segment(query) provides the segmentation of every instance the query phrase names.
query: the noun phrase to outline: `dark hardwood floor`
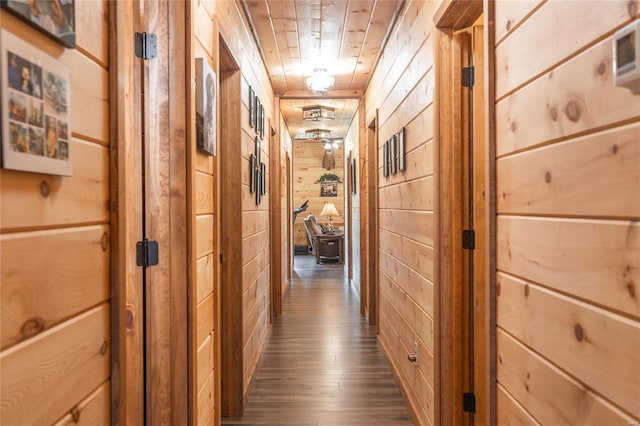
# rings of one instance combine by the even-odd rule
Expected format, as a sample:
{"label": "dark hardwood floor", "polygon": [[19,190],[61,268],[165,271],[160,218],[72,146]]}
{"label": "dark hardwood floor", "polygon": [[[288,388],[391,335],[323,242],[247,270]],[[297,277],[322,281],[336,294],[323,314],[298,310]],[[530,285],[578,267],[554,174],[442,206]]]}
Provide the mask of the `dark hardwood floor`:
{"label": "dark hardwood floor", "polygon": [[252,387],[248,396],[248,402],[243,418],[223,418],[223,425],[409,425],[413,424],[382,352],[376,341],[375,331],[360,317],[358,296],[348,286],[342,265],[334,264],[316,265],[313,256],[296,256],[294,275],[289,291],[283,303],[283,314],[274,322],[271,337],[267,343]]}

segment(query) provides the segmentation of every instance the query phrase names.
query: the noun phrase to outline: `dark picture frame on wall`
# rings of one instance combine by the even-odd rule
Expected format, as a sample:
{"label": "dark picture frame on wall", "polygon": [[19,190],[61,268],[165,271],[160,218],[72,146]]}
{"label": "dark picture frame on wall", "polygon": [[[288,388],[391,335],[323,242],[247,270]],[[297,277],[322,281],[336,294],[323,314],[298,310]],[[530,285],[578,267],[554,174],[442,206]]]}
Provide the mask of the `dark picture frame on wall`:
{"label": "dark picture frame on wall", "polygon": [[217,79],[216,74],[209,65],[207,60],[203,58],[196,58],[196,134],[197,146],[199,151],[211,156],[215,156],[217,143],[216,130],[217,104],[216,93],[217,95]]}
{"label": "dark picture frame on wall", "polygon": [[256,158],[254,154],[250,154],[249,163],[249,181],[250,193],[254,193],[255,189],[255,176],[254,172],[256,167]]}
{"label": "dark picture frame on wall", "polygon": [[396,175],[397,173],[397,168],[398,148],[397,137],[395,134],[391,139],[391,148],[390,156],[391,168],[390,170],[391,174]]}
{"label": "dark picture frame on wall", "polygon": [[261,126],[260,113],[261,103],[258,97],[256,95],[255,109],[256,107],[256,122],[255,129],[257,134],[260,135],[260,124]]}
{"label": "dark picture frame on wall", "polygon": [[386,141],[383,145],[383,177],[388,177],[389,175],[389,141]]}
{"label": "dark picture frame on wall", "polygon": [[261,178],[261,168],[258,166],[256,166],[253,172],[254,174],[254,178],[256,185],[255,192],[254,190],[255,198],[255,204],[259,206],[261,199],[261,192],[259,186],[260,186]]}
{"label": "dark picture frame on wall", "polygon": [[351,158],[351,178],[352,182],[351,186],[352,190],[352,194],[355,195],[357,194],[357,163],[355,158]]}
{"label": "dark picture frame on wall", "polygon": [[249,123],[250,127],[255,128],[256,124],[256,120],[255,99],[255,93],[252,87],[250,85],[249,90]]}
{"label": "dark picture frame on wall", "polygon": [[406,132],[404,126],[397,135],[398,143],[398,169],[403,172],[406,171],[406,145],[405,136]]}
{"label": "dark picture frame on wall", "polygon": [[259,118],[260,124],[260,129],[259,133],[261,139],[264,139],[265,129],[265,119],[264,108],[262,104],[260,104]]}
{"label": "dark picture frame on wall", "polygon": [[46,35],[69,48],[75,48],[76,44],[75,17],[75,0],[40,0],[36,1],[14,0],[0,0],[0,6],[34,27]]}
{"label": "dark picture frame on wall", "polygon": [[1,98],[0,110],[2,114],[1,118],[2,166],[7,169],[55,175],[71,176],[73,169],[72,165],[71,122],[71,82],[67,66],[29,43],[4,30],[0,30]]}
{"label": "dark picture frame on wall", "polygon": [[265,195],[266,193],[266,167],[265,163],[260,163],[260,173],[261,177],[260,186],[260,195]]}

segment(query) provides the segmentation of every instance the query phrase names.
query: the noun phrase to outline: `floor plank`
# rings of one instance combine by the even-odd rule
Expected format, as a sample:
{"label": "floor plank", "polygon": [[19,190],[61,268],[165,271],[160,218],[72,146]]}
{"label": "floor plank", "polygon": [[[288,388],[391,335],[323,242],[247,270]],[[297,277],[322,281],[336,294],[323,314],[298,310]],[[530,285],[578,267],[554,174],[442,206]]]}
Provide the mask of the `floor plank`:
{"label": "floor plank", "polygon": [[265,348],[248,400],[248,404],[243,418],[223,418],[224,425],[413,425],[382,351],[376,340],[375,329],[368,326],[359,313],[359,301],[356,293],[348,286],[344,273],[344,265],[330,264],[316,265],[313,256],[296,256],[294,274],[288,294],[283,302],[282,316],[274,322],[271,336]]}

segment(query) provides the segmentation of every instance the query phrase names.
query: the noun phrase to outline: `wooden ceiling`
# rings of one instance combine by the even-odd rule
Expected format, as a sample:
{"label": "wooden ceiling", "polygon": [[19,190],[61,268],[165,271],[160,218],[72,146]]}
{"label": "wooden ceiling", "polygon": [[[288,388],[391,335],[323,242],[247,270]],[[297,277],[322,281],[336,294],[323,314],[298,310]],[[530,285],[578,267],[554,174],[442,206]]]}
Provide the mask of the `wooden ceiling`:
{"label": "wooden ceiling", "polygon": [[[323,123],[332,127],[332,136],[344,137],[357,107],[357,102],[338,101],[334,98],[359,98],[365,90],[402,0],[241,0],[247,13],[262,53],[275,95],[284,98],[319,98],[323,100],[287,101],[281,100],[281,108],[292,138],[304,133],[304,129],[319,127],[317,122],[302,122],[301,117],[301,107],[319,104],[334,107],[336,111],[336,121]],[[307,89],[305,80],[317,68],[325,68],[329,74],[335,77],[335,85],[324,95],[314,93]]]}

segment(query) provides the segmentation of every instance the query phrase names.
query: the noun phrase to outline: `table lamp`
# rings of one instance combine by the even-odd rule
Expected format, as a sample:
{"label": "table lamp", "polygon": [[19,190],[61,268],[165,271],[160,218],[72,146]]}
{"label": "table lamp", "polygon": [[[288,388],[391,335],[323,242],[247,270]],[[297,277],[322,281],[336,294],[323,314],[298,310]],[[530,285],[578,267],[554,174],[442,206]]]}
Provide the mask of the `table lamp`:
{"label": "table lamp", "polygon": [[332,216],[338,216],[339,214],[334,204],[330,202],[325,202],[324,206],[320,214],[322,216],[328,216],[329,218],[329,222],[328,233],[333,233],[334,231],[332,221]]}

